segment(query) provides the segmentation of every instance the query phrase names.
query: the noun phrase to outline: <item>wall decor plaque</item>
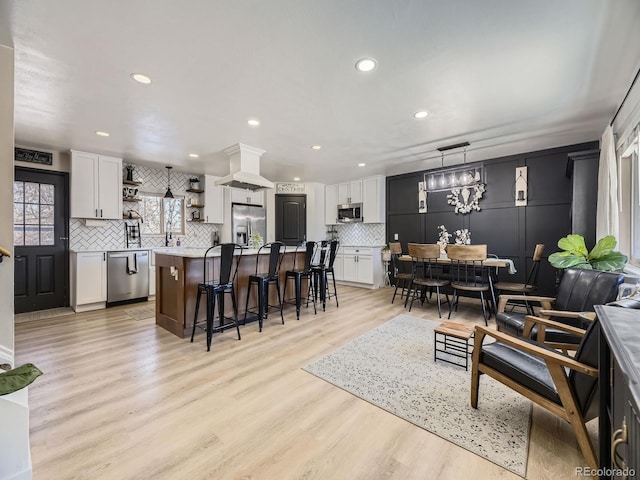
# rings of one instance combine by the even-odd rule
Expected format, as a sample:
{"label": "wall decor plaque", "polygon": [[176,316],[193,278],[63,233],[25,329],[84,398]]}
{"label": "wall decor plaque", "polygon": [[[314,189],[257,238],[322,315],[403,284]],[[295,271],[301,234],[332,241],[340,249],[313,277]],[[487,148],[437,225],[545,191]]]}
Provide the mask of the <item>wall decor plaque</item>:
{"label": "wall decor plaque", "polygon": [[44,152],[15,147],[14,150],[15,161],[19,161],[39,164],[44,165],[52,165],[52,153],[48,152]]}
{"label": "wall decor plaque", "polygon": [[302,194],[305,193],[305,185],[301,183],[276,183],[276,194],[285,194],[298,193]]}

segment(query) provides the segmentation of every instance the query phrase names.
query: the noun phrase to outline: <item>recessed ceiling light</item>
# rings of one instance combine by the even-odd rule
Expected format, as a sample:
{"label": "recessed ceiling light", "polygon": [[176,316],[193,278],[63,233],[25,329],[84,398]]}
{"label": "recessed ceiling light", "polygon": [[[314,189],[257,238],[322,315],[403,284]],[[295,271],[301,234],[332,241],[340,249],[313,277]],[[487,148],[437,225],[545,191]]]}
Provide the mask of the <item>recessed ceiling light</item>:
{"label": "recessed ceiling light", "polygon": [[426,111],[419,111],[414,113],[414,117],[417,119],[422,119],[428,116],[428,112]]}
{"label": "recessed ceiling light", "polygon": [[105,137],[109,137],[111,135],[107,132],[101,131],[96,131],[95,134],[99,136]]}
{"label": "recessed ceiling light", "polygon": [[199,154],[193,153],[191,153],[187,155],[191,158],[199,158]]}
{"label": "recessed ceiling light", "polygon": [[152,83],[151,78],[143,74],[137,73],[133,73],[129,76],[131,76],[131,78],[140,83],[146,85]]}
{"label": "recessed ceiling light", "polygon": [[311,147],[313,150],[317,150],[316,151],[321,149],[322,148],[321,145],[314,145]]}
{"label": "recessed ceiling light", "polygon": [[367,166],[366,165],[366,163],[365,163],[361,162],[363,163],[358,163],[358,166],[361,167]]}
{"label": "recessed ceiling light", "polygon": [[260,125],[260,121],[256,119],[249,119],[247,123],[251,126],[258,126]]}
{"label": "recessed ceiling light", "polygon": [[371,71],[376,68],[376,62],[374,59],[370,58],[362,58],[356,62],[355,67],[358,71],[365,72],[367,72]]}
{"label": "recessed ceiling light", "polygon": [[300,177],[294,177],[293,180],[296,181],[300,181]]}

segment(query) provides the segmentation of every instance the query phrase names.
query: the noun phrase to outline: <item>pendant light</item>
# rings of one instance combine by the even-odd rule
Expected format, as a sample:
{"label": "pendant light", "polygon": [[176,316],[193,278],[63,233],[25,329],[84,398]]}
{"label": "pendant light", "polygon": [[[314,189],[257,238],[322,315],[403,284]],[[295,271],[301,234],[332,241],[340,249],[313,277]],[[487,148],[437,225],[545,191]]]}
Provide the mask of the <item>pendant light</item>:
{"label": "pendant light", "polygon": [[174,167],[170,166],[166,166],[168,174],[167,186],[167,190],[164,196],[164,198],[169,198],[173,199],[175,197],[174,196],[171,191],[170,186],[170,175],[171,169]]}

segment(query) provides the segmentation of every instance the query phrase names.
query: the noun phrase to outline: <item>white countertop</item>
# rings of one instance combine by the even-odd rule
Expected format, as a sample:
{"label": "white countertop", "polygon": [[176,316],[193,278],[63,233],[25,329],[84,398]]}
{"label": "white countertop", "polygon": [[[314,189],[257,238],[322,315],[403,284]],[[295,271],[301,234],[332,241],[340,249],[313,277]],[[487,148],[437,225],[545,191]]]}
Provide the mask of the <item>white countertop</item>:
{"label": "white countertop", "polygon": [[[207,248],[184,247],[176,248],[165,248],[167,247],[159,249],[153,249],[156,254],[161,254],[177,256],[188,258],[199,258],[203,257],[207,249]],[[251,249],[247,248],[242,250],[242,255],[257,255],[259,249]],[[285,248],[285,253],[295,252],[296,248],[290,246]],[[220,256],[220,251],[211,251],[208,256]],[[266,255],[270,253],[270,249],[263,249],[261,253]]]}

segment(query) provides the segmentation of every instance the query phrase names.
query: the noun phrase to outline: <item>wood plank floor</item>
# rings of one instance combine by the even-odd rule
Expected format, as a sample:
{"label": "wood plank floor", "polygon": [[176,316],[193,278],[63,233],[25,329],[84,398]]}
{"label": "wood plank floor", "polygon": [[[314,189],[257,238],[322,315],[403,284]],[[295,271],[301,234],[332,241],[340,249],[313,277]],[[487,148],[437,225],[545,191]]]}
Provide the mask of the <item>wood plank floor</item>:
{"label": "wood plank floor", "polygon": [[[293,307],[286,308],[284,327],[276,314],[267,319],[261,334],[255,322],[241,327],[242,340],[238,342],[233,329],[214,336],[212,351],[207,354],[203,333],[192,344],[157,327],[153,319],[135,320],[125,311],[133,305],[16,324],[16,364],[33,362],[46,373],[30,387],[31,449],[35,479],[368,479],[512,479],[521,478],[475,455],[304,372],[301,367],[401,313],[407,313],[400,301],[390,305],[392,289],[369,290],[340,286],[340,308],[331,303],[326,312],[304,309],[298,322]],[[527,479],[575,478],[575,467],[585,465],[569,425],[535,406],[533,415]],[[452,320],[471,324],[482,322],[479,306],[461,303],[459,312],[452,315]],[[436,307],[417,305],[410,314],[437,321]]]}

